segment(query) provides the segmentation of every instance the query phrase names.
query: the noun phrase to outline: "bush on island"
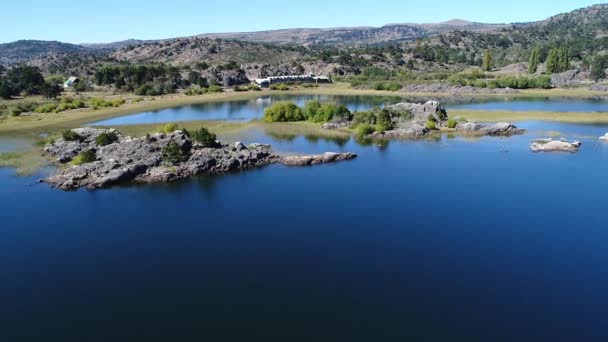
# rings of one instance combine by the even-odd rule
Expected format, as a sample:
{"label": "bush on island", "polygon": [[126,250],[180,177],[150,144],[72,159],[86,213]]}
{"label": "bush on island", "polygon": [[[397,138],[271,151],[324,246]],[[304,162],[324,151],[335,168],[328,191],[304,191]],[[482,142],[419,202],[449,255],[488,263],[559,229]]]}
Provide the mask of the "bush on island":
{"label": "bush on island", "polygon": [[88,149],[90,150],[84,150],[79,153],[72,161],[73,166],[74,165],[81,165],[89,163],[91,163],[97,160],[96,154],[95,151]]}
{"label": "bush on island", "polygon": [[106,146],[118,141],[118,137],[116,133],[114,132],[103,132],[96,137],[95,141],[98,146]]}
{"label": "bush on island", "polygon": [[192,131],[186,131],[186,134],[193,140],[199,143],[205,147],[213,147],[217,145],[217,136],[209,131],[206,127],[202,127]]}

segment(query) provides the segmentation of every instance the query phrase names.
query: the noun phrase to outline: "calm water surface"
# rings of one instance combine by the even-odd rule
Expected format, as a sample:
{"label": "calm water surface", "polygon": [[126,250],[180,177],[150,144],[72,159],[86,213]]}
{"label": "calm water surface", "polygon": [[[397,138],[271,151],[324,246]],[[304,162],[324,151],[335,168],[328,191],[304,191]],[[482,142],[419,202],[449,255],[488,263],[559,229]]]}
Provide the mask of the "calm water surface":
{"label": "calm water surface", "polygon": [[350,96],[261,96],[259,98],[250,100],[215,103],[207,103],[159,110],[150,112],[146,112],[120,117],[100,121],[90,124],[94,126],[104,126],[138,124],[146,124],[203,120],[225,120],[238,121],[255,119],[263,117],[263,110],[274,102],[283,101],[292,101],[302,106],[309,101],[315,100],[323,102],[333,102],[346,105],[352,111],[361,111],[368,110],[375,106],[381,106],[398,103],[402,101],[399,97]]}
{"label": "calm water surface", "polygon": [[[0,229],[0,341],[409,341],[605,341],[608,337],[608,295],[606,197],[608,186],[608,146],[596,140],[608,127],[521,122],[532,133],[507,139],[495,138],[469,139],[444,137],[436,141],[392,142],[384,147],[360,145],[351,140],[338,142],[300,137],[272,137],[257,129],[246,133],[246,142],[271,142],[277,150],[305,152],[352,151],[360,155],[355,161],[309,168],[273,167],[219,177],[201,177],[175,184],[120,188],[94,192],[60,192],[34,182],[38,177],[17,178],[10,169],[0,169],[0,199],[3,222]],[[546,129],[581,138],[584,144],[579,154],[531,154],[527,144]]]}

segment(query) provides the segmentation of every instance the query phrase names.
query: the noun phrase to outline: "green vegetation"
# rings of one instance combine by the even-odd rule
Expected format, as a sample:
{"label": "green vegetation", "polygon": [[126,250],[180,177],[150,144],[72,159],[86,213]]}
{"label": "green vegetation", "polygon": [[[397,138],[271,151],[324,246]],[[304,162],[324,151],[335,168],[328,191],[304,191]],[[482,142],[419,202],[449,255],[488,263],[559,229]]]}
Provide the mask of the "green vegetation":
{"label": "green vegetation", "polygon": [[62,98],[58,103],[48,103],[38,106],[34,110],[34,112],[39,113],[58,113],[63,111],[77,109],[85,107],[85,103],[81,100],[77,99],[66,98]]}
{"label": "green vegetation", "polygon": [[592,64],[591,65],[591,78],[596,81],[598,81],[606,78],[607,77],[606,72],[607,67],[608,69],[608,55],[597,55],[593,60]]}
{"label": "green vegetation", "polygon": [[368,124],[362,124],[357,127],[356,134],[357,138],[362,139],[375,132],[375,130],[373,126]]}
{"label": "green vegetation", "polygon": [[208,92],[211,93],[218,93],[222,92],[222,88],[218,85],[210,85],[208,88]]}
{"label": "green vegetation", "polygon": [[168,134],[172,133],[178,130],[179,128],[177,124],[173,123],[167,123],[162,126],[161,125],[160,131],[161,133]]}
{"label": "green vegetation", "polygon": [[[552,87],[551,82],[551,78],[548,76],[532,76],[528,77],[520,76],[521,77],[513,76],[505,76],[494,79],[489,78],[487,79],[478,79],[476,74],[456,74],[448,77],[448,82],[453,85],[464,86],[469,86],[483,88],[501,88],[524,89],[549,89]],[[482,73],[478,78],[484,77]]]}
{"label": "green vegetation", "polygon": [[304,107],[303,112],[305,119],[312,122],[323,123],[328,122],[335,118],[336,120],[341,121],[349,121],[352,119],[352,115],[350,111],[343,105],[338,105],[334,103],[321,103],[317,101],[311,101],[306,103]]}
{"label": "green vegetation", "polygon": [[192,86],[188,88],[184,91],[184,94],[188,96],[193,96],[206,94],[208,92],[208,88],[203,87],[196,85],[198,86]]}
{"label": "green vegetation", "polygon": [[541,53],[540,48],[536,47],[532,50],[532,52],[529,59],[528,66],[528,72],[531,74],[537,73],[538,65],[540,62]]}
{"label": "green vegetation", "polygon": [[23,65],[10,68],[0,80],[0,97],[4,99],[11,99],[11,97],[21,95],[19,94],[32,95],[40,94],[42,89],[45,84],[44,78],[41,73],[39,68]]}
{"label": "green vegetation", "polygon": [[176,92],[176,90],[184,83],[178,68],[173,66],[162,64],[140,65],[135,65],[127,63],[122,63],[117,65],[105,65],[97,68],[95,72],[95,81],[98,85],[109,86],[113,86],[121,90],[132,92],[138,95],[144,95],[153,96]]}
{"label": "green vegetation", "polygon": [[267,122],[291,122],[302,121],[307,120],[303,113],[302,109],[295,104],[291,102],[276,102],[269,107],[265,109],[264,116],[264,120]]}
{"label": "green vegetation", "polygon": [[172,165],[176,165],[182,162],[186,159],[186,153],[184,153],[180,147],[175,141],[170,141],[162,150],[163,160],[167,163]]}
{"label": "green vegetation", "polygon": [[493,57],[491,52],[489,49],[485,49],[483,53],[482,70],[485,71],[489,71],[492,69],[493,65]]}
{"label": "green vegetation", "polygon": [[452,118],[449,118],[447,123],[447,127],[451,129],[455,129],[458,123],[457,121]]}
{"label": "green vegetation", "polygon": [[72,161],[73,166],[74,165],[81,165],[93,162],[97,160],[96,153],[94,150],[84,150],[79,153]]}
{"label": "green vegetation", "polygon": [[436,121],[432,120],[427,120],[425,127],[430,130],[435,130],[437,129],[436,125]]}
{"label": "green vegetation", "polygon": [[291,89],[285,84],[274,84],[269,87],[270,90],[281,91],[287,91]]}
{"label": "green vegetation", "polygon": [[118,141],[118,137],[116,133],[114,132],[103,132],[96,137],[95,141],[98,146],[104,146],[109,145]]}
{"label": "green vegetation", "polygon": [[564,72],[570,69],[570,56],[569,51],[567,47],[560,47],[562,48],[550,49],[546,62],[546,72],[551,74]]}
{"label": "green vegetation", "polygon": [[121,99],[107,100],[99,98],[94,98],[89,100],[89,104],[92,109],[95,110],[102,108],[115,107],[119,107],[127,102],[124,99],[120,98]]}
{"label": "green vegetation", "polygon": [[65,141],[82,141],[83,139],[79,134],[71,130],[66,130],[62,132],[62,139]]}
{"label": "green vegetation", "polygon": [[206,127],[202,127],[191,131],[185,131],[193,140],[201,144],[205,147],[215,147],[217,144],[217,136],[209,131]]}

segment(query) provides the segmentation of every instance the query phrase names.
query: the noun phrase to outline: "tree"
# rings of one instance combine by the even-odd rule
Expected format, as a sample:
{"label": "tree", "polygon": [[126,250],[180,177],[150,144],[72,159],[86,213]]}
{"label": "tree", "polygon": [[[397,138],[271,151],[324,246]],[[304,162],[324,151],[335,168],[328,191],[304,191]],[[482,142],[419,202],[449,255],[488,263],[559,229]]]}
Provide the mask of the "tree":
{"label": "tree", "polygon": [[570,57],[568,48],[565,47],[552,49],[549,52],[546,63],[546,69],[547,73],[559,73],[564,72],[570,69]]}
{"label": "tree", "polygon": [[489,49],[485,49],[483,55],[482,70],[486,71],[490,71],[492,69],[493,63],[493,58],[490,50]]}
{"label": "tree", "polygon": [[607,77],[606,70],[607,67],[608,69],[608,55],[598,55],[596,56],[595,56],[591,64],[591,77],[594,81],[598,81]]}
{"label": "tree", "polygon": [[56,84],[44,83],[41,88],[41,93],[45,98],[52,99],[56,99],[61,93],[61,88],[60,86]]}
{"label": "tree", "polygon": [[11,91],[11,95],[17,95],[23,92],[29,95],[38,94],[40,93],[41,88],[45,83],[44,78],[37,67],[24,66],[17,66],[12,68],[4,75],[2,83],[6,85]]}
{"label": "tree", "polygon": [[193,140],[199,143],[205,147],[213,147],[217,146],[217,136],[209,131],[206,127],[202,127],[198,129],[190,132],[186,130],[186,132]]}
{"label": "tree", "polygon": [[529,61],[528,68],[528,72],[531,74],[537,73],[536,72],[538,68],[538,65],[540,61],[540,48],[536,47],[532,50],[532,52]]}
{"label": "tree", "polygon": [[13,90],[10,88],[11,87],[0,80],[0,98],[8,100],[9,98],[10,100],[13,93]]}

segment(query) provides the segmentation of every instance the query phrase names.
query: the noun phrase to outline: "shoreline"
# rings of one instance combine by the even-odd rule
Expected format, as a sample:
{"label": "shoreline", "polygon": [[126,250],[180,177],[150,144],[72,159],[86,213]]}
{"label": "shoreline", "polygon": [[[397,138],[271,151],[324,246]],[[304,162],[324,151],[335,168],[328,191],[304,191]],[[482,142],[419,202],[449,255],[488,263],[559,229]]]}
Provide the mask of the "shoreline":
{"label": "shoreline", "polygon": [[[566,89],[562,88],[546,90],[538,89],[523,90],[512,94],[460,94],[438,93],[410,93],[347,88],[345,84],[335,84],[314,88],[298,88],[287,91],[229,92],[196,96],[188,96],[181,94],[174,94],[156,97],[151,100],[122,105],[121,107],[93,110],[88,108],[51,114],[30,114],[17,117],[8,117],[0,122],[0,135],[38,135],[82,126],[92,122],[143,112],[160,110],[174,107],[216,102],[252,100],[264,96],[288,95],[297,96],[365,96],[407,98],[424,98],[428,99],[455,98],[479,100],[526,98],[558,98],[581,99],[590,98],[603,94],[586,89]],[[452,110],[451,113],[470,113],[471,119],[487,120],[491,119],[511,121],[528,119],[533,120],[537,119],[570,123],[608,123],[608,113],[584,113],[584,117],[577,113],[527,112],[497,111],[486,117],[475,111]],[[130,95],[129,98],[143,98]]]}

